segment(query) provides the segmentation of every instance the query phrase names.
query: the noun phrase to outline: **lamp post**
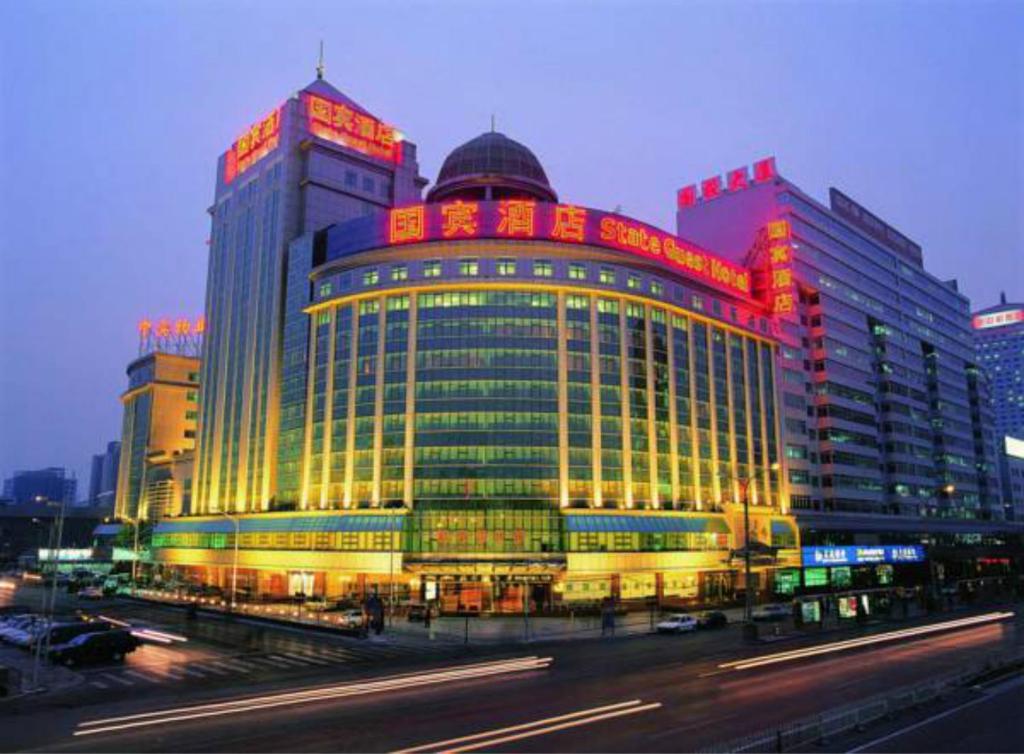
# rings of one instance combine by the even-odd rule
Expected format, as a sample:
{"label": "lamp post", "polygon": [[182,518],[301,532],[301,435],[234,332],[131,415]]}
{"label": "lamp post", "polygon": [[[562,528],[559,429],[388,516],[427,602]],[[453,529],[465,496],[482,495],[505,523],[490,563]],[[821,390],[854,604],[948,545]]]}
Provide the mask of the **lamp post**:
{"label": "lamp post", "polygon": [[237,574],[240,534],[240,522],[238,517],[222,510],[220,514],[227,518],[233,523],[235,531],[233,552],[232,581],[230,605],[231,612],[234,612],[237,604]]}
{"label": "lamp post", "polygon": [[[749,510],[750,506],[749,493],[749,488],[752,478],[738,479],[741,492],[744,516],[744,553],[745,595],[744,614],[745,632],[748,636],[753,634],[752,614],[753,610],[753,599],[750,536],[750,525]],[[780,467],[777,461],[769,465],[769,472],[776,472]]]}
{"label": "lamp post", "polygon": [[133,598],[137,593],[137,569],[139,554],[140,530],[141,519],[137,514],[134,523],[134,540],[132,564],[131,570],[132,592]]}

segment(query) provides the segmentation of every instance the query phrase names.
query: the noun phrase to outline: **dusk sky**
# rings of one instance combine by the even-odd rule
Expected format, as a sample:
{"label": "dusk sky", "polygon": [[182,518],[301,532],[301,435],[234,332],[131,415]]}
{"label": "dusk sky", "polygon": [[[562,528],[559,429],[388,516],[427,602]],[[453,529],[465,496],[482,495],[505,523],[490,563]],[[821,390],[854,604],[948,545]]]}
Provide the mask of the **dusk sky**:
{"label": "dusk sky", "polygon": [[418,144],[421,172],[432,181],[451,148],[487,129],[493,112],[499,130],[535,150],[562,200],[624,213],[672,230],[676,188],[774,154],[781,173],[822,202],[835,185],[924,247],[926,269],[942,279],[955,278],[977,308],[995,303],[1000,291],[1024,301],[1024,2],[640,3],[636,2],[454,3],[8,2],[0,13],[0,477],[17,469],[62,464],[78,472],[80,497],[87,489],[89,456],[119,436],[126,364],[137,354],[136,321],[143,317],[194,317],[202,311],[216,158],[247,127],[314,78],[318,41],[326,43],[327,80]]}

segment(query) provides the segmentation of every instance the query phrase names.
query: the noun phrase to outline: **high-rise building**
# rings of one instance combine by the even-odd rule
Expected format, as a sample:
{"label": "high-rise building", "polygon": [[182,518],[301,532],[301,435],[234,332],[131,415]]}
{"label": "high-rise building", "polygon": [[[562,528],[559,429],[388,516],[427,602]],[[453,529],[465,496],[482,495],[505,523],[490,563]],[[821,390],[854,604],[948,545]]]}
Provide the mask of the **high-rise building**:
{"label": "high-rise building", "polygon": [[62,467],[48,467],[43,469],[15,471],[12,476],[4,480],[3,489],[3,497],[17,504],[40,503],[44,502],[63,503],[69,506],[76,502],[77,481],[73,473]]}
{"label": "high-rise building", "polygon": [[994,425],[998,436],[1009,435],[1024,438],[1024,303],[1007,303],[1006,296],[1002,293],[1000,304],[975,312],[972,322],[979,363],[987,373],[991,386],[991,399],[994,415]]}
{"label": "high-rise building", "polygon": [[121,446],[120,441],[112,441],[107,444],[105,452],[92,456],[87,504],[97,506],[104,506],[112,508],[115,502]]}
{"label": "high-rise building", "polygon": [[278,482],[278,420],[288,429],[290,417],[277,411],[281,396],[284,305],[298,294],[288,283],[304,289],[308,282],[286,280],[288,244],[302,234],[419,199],[424,181],[418,175],[415,144],[319,77],[246,130],[218,160],[212,215],[206,302],[207,331],[205,336],[200,394],[199,446],[194,481],[196,502],[208,511],[271,509],[277,487],[294,485],[289,477]]}
{"label": "high-rise building", "polygon": [[199,360],[191,356],[157,351],[142,356],[128,365],[129,388],[120,398],[124,406],[115,514],[121,520],[151,520],[180,513],[185,505],[183,498],[191,488],[191,474],[187,475],[187,485],[180,470],[177,475],[181,482],[178,488],[174,488],[175,468],[188,469],[195,447],[200,365]]}
{"label": "high-rise building", "polygon": [[1005,533],[988,380],[975,353],[969,302],[952,281],[939,280],[924,268],[922,247],[833,187],[827,207],[778,174],[771,159],[754,166],[761,179],[753,182],[743,169],[681,189],[678,199],[678,233],[764,270],[759,287],[771,292],[782,342],[779,366],[785,445],[793,510],[799,522],[805,547],[864,544],[932,544],[949,559],[941,570],[949,577],[977,573],[985,548],[960,547],[965,542],[996,542]]}
{"label": "high-rise building", "polygon": [[1024,523],[1024,439],[1008,436],[1003,436],[999,465],[1002,487],[1004,508],[1008,519]]}

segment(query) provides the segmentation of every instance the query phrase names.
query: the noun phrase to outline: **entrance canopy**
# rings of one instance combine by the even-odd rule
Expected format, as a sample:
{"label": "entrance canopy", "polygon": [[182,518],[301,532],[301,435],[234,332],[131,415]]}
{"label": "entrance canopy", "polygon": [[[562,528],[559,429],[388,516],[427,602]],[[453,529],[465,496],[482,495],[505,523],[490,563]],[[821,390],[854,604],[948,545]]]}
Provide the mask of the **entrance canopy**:
{"label": "entrance canopy", "polygon": [[[394,532],[402,530],[403,515],[366,515],[356,514],[318,515],[296,514],[288,516],[263,517],[258,515],[240,516],[238,520],[240,533],[344,532]],[[235,522],[224,517],[215,519],[169,520],[160,521],[155,528],[154,534],[200,533],[205,534],[232,534],[235,530]]]}

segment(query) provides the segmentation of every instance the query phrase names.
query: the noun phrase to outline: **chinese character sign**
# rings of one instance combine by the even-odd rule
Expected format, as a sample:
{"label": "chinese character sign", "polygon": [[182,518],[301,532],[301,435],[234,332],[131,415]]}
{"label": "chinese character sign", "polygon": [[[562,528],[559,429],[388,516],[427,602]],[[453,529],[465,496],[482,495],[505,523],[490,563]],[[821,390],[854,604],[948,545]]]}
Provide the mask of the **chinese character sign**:
{"label": "chinese character sign", "polygon": [[351,106],[308,93],[303,93],[308,130],[316,136],[345,146],[375,158],[396,163],[402,163],[401,141],[396,129]]}
{"label": "chinese character sign", "polygon": [[250,127],[243,135],[239,137],[225,155],[224,183],[229,184],[239,175],[244,172],[279,145],[281,111],[279,107],[261,121]]}
{"label": "chinese character sign", "polygon": [[[383,234],[389,244],[478,238],[540,240],[590,244],[655,259],[674,269],[743,298],[751,299],[751,274],[747,268],[716,257],[666,232],[623,216],[572,205],[538,202],[530,200],[504,200],[488,202],[457,201],[396,207],[387,212]],[[790,270],[779,267],[778,285],[783,285]]]}
{"label": "chinese character sign", "polygon": [[763,235],[767,243],[767,299],[769,307],[775,315],[790,315],[795,312],[794,281],[792,266],[791,228],[788,220],[780,219],[768,223],[764,230]]}

